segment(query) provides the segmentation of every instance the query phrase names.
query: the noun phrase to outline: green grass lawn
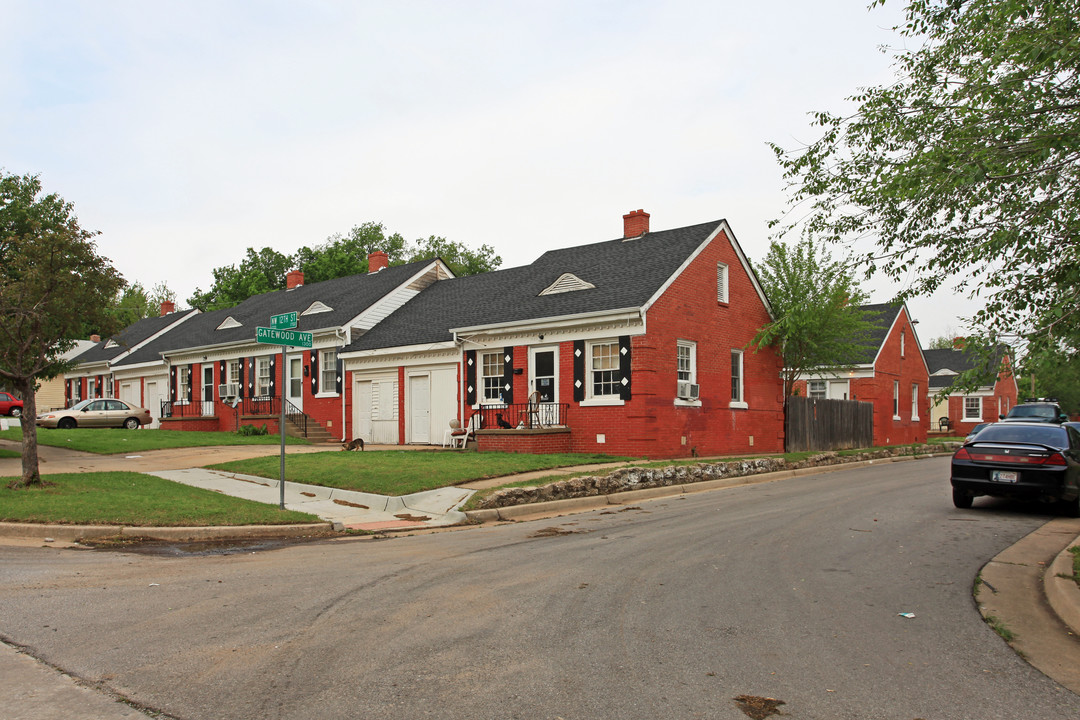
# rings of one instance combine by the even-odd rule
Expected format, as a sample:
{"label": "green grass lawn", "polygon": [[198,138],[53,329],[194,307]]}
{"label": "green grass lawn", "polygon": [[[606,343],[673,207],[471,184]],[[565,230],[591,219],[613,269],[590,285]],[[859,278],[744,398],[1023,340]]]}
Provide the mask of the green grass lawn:
{"label": "green grass lawn", "polygon": [[0,448],[0,459],[7,458],[21,458],[21,453],[18,451],[11,450],[3,448]]}
{"label": "green grass lawn", "polygon": [[305,523],[320,521],[315,515],[279,509],[275,506],[237,498],[165,480],[154,476],[130,472],[104,472],[49,475],[44,478],[48,485],[14,490],[6,486],[15,478],[0,478],[0,521],[149,526],[210,526]]}
{"label": "green grass lawn", "polygon": [[[287,456],[285,470],[286,480],[323,486],[395,496],[453,485],[468,481],[567,466],[633,460],[629,458],[583,454],[550,454],[546,455],[433,451],[371,451],[367,452],[342,452]],[[235,461],[209,466],[217,469],[277,479],[280,471],[278,456]]]}
{"label": "green grass lawn", "polygon": [[[98,454],[124,454],[162,449],[231,445],[280,445],[280,435],[242,436],[232,432],[220,432],[149,430],[144,429],[134,430],[103,428],[79,428],[68,430],[37,428],[38,445],[61,447]],[[22,442],[22,429],[15,428],[0,432],[0,438],[17,442]],[[286,437],[287,444],[310,444],[304,439]]]}

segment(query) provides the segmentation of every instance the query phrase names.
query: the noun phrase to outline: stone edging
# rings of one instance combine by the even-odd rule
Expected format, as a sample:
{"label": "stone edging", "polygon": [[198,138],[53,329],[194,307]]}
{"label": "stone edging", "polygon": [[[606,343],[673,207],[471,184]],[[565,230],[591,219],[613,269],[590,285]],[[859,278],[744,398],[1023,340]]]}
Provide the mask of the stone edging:
{"label": "stone edging", "polygon": [[471,519],[476,511],[504,509],[508,507],[612,495],[619,495],[647,489],[664,488],[811,468],[827,467],[879,460],[892,460],[908,457],[926,457],[944,449],[951,453],[954,449],[951,444],[914,446],[904,446],[851,455],[841,456],[834,452],[825,452],[795,463],[789,463],[781,458],[763,458],[649,468],[637,466],[621,467],[599,476],[585,476],[554,481],[543,486],[506,488],[495,492],[482,500],[475,511],[468,511]]}
{"label": "stone edging", "polygon": [[191,541],[221,539],[247,539],[297,537],[330,532],[335,529],[331,523],[322,523],[283,525],[176,527],[115,526],[103,525],[69,525],[2,522],[0,526],[0,537],[38,538],[69,542],[89,539],[115,537],[142,538],[176,541]]}

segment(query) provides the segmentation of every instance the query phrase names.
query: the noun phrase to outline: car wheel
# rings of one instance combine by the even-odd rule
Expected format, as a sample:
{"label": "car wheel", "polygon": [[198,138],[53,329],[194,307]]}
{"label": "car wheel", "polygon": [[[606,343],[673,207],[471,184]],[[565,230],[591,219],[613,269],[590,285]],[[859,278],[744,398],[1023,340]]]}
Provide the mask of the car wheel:
{"label": "car wheel", "polygon": [[60,429],[67,430],[75,428],[77,425],[76,421],[72,418],[61,418],[57,424],[57,428]]}
{"label": "car wheel", "polygon": [[965,509],[971,508],[973,503],[973,496],[964,491],[953,488],[953,503],[956,508]]}
{"label": "car wheel", "polygon": [[127,429],[137,429],[140,425],[139,421],[135,418],[128,418],[123,422],[123,427]]}
{"label": "car wheel", "polygon": [[1080,494],[1077,497],[1071,500],[1061,500],[1059,503],[1063,515],[1074,518],[1080,517]]}
{"label": "car wheel", "polygon": [[14,407],[10,409],[10,416],[17,418],[21,417],[22,413],[22,407]]}

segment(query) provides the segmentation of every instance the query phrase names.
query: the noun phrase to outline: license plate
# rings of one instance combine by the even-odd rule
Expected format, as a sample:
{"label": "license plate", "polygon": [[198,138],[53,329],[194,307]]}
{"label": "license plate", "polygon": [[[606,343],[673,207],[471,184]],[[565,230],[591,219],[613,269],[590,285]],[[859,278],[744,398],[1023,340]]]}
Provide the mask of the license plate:
{"label": "license plate", "polygon": [[1016,483],[1019,478],[1019,472],[1015,471],[1005,471],[995,470],[991,472],[991,480],[996,482],[1009,483]]}

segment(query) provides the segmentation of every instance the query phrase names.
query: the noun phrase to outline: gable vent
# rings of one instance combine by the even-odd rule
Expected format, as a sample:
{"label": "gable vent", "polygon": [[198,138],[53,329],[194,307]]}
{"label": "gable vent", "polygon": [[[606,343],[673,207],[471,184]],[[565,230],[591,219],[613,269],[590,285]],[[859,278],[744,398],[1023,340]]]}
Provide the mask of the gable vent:
{"label": "gable vent", "polygon": [[300,315],[311,315],[321,313],[332,312],[334,309],[319,301],[315,301],[305,310]]}
{"label": "gable vent", "polygon": [[242,323],[241,323],[236,320],[231,316],[228,316],[215,330],[221,330],[233,328],[242,327]]}
{"label": "gable vent", "polygon": [[587,282],[570,273],[564,273],[551,285],[539,293],[540,296],[556,294],[575,291],[595,288],[595,285]]}
{"label": "gable vent", "polygon": [[113,340],[111,339],[107,341],[105,345],[105,349],[109,349],[119,347],[119,345]]}

